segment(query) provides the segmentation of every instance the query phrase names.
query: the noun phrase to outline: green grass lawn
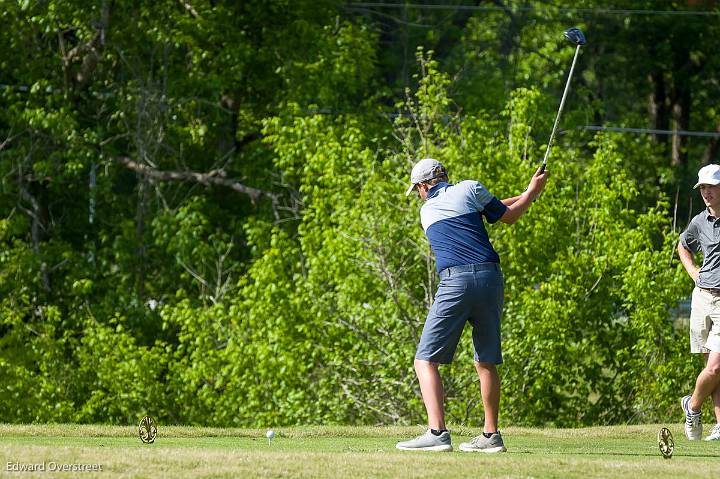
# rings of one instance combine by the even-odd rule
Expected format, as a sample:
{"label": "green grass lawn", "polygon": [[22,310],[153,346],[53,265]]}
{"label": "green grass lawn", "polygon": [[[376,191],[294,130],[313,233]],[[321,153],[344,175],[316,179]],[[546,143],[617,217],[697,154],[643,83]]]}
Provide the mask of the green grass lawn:
{"label": "green grass lawn", "polygon": [[[269,445],[264,430],[179,427],[159,425],[155,444],[142,444],[134,427],[64,425],[0,425],[1,477],[232,477],[371,478],[486,477],[630,478],[655,477],[720,477],[720,442],[686,441],[680,425],[669,425],[675,440],[675,453],[671,459],[662,459],[655,439],[661,425],[598,427],[579,429],[506,428],[502,431],[509,453],[499,454],[460,453],[456,447],[478,431],[457,427],[453,429],[453,443],[457,450],[449,453],[402,452],[395,449],[395,442],[423,433],[420,427],[297,427],[275,429],[277,436]],[[101,472],[58,472],[49,470],[63,464],[97,464],[103,467]],[[45,472],[12,472],[17,465],[44,464]]]}

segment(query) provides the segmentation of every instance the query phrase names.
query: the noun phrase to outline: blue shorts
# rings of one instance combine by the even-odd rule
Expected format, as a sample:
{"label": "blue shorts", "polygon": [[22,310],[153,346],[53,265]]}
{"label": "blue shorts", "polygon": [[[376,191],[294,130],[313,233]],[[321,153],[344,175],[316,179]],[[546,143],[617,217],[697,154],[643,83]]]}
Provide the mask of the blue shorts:
{"label": "blue shorts", "polygon": [[416,359],[445,364],[451,363],[466,322],[472,326],[472,336],[475,361],[497,364],[502,364],[500,326],[504,300],[504,280],[499,264],[493,263],[480,264],[451,267],[440,272],[440,283],[432,306],[426,319],[416,353]]}

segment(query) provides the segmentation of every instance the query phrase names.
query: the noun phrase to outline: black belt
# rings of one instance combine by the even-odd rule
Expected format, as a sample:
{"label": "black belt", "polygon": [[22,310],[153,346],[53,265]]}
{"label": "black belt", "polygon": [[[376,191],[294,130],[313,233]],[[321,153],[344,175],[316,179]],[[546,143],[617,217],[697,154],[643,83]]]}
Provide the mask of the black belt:
{"label": "black belt", "polygon": [[440,279],[444,279],[456,274],[466,272],[490,271],[494,271],[501,272],[499,263],[493,263],[488,262],[484,263],[472,264],[455,266],[446,268],[439,272]]}
{"label": "black belt", "polygon": [[709,293],[713,295],[720,295],[720,288],[703,288],[701,287],[700,289]]}

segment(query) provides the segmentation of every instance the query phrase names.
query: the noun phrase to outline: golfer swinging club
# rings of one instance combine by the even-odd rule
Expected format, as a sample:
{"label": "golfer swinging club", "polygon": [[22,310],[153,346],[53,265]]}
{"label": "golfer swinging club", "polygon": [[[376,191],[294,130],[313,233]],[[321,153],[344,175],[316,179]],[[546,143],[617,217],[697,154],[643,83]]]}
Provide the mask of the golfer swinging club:
{"label": "golfer swinging club", "polygon": [[449,183],[447,171],[441,163],[433,159],[422,159],[415,164],[411,173],[411,184],[405,195],[415,190],[425,202],[421,209],[421,222],[436,258],[440,281],[433,304],[427,316],[417,349],[414,364],[427,414],[429,428],[426,433],[414,439],[398,443],[396,447],[401,450],[452,451],[450,432],[446,428],[443,403],[443,387],[438,368],[439,364],[451,363],[466,321],[472,326],[475,368],[479,377],[485,418],[483,433],[469,442],[460,445],[460,450],[471,452],[506,452],[498,427],[500,381],[496,366],[502,363],[500,325],[503,306],[503,278],[498,255],[491,245],[483,221],[513,224],[522,216],[544,189],[548,175],[547,171],[537,170],[523,194],[500,201],[477,181],[462,181],[454,185]]}
{"label": "golfer swinging club", "polygon": [[[699,170],[697,183],[694,187],[699,189],[706,208],[692,219],[687,228],[681,235],[677,249],[682,264],[696,284],[692,294],[690,322],[690,345],[691,353],[705,353],[706,366],[697,377],[694,392],[681,399],[681,405],[685,415],[685,433],[689,440],[699,440],[702,436],[701,405],[708,396],[713,398],[716,423],[705,440],[720,440],[720,165],[710,164]],[[694,254],[700,251],[703,255],[703,261],[699,270],[694,261]]]}

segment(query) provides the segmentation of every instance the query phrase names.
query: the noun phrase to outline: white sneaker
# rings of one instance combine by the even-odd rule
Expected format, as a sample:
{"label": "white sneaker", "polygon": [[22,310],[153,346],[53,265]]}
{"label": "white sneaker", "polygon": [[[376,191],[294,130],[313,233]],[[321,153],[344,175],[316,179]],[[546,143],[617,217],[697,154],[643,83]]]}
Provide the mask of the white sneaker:
{"label": "white sneaker", "polygon": [[429,428],[423,435],[411,440],[397,443],[396,448],[400,450],[413,451],[436,451],[440,452],[445,451],[452,451],[451,438],[449,431],[444,431],[439,436],[435,436]]}
{"label": "white sneaker", "polygon": [[681,406],[686,416],[685,423],[685,434],[689,440],[700,440],[702,435],[701,412],[691,412],[689,405],[690,398],[692,397],[688,395],[683,397],[681,400]]}
{"label": "white sneaker", "polygon": [[710,430],[710,434],[706,437],[704,439],[705,441],[709,441],[720,440],[720,423],[718,423]]}
{"label": "white sneaker", "polygon": [[505,452],[507,451],[499,431],[492,434],[490,438],[487,438],[482,434],[474,438],[468,443],[462,443],[459,447],[461,451],[468,452],[477,452],[490,453]]}

